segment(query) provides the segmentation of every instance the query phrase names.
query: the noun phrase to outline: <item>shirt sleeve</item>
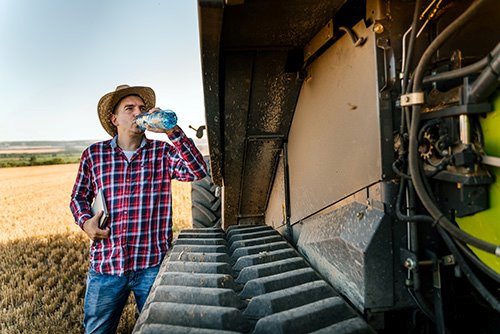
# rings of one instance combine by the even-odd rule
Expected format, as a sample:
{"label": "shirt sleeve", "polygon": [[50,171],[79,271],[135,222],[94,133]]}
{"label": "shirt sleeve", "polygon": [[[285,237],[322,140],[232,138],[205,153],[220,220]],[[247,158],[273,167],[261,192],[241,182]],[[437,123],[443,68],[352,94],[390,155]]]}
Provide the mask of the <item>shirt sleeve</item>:
{"label": "shirt sleeve", "polygon": [[174,147],[170,154],[171,163],[170,166],[170,173],[173,179],[176,179],[180,181],[193,181],[201,179],[208,175],[206,164],[200,151],[197,149],[192,140],[187,137],[181,128],[177,127],[177,129],[168,135]]}
{"label": "shirt sleeve", "polygon": [[70,205],[70,209],[78,226],[83,230],[83,226],[86,221],[87,220],[92,217],[90,205],[94,195],[92,190],[90,170],[88,154],[88,149],[82,155],[75,183],[72,191]]}

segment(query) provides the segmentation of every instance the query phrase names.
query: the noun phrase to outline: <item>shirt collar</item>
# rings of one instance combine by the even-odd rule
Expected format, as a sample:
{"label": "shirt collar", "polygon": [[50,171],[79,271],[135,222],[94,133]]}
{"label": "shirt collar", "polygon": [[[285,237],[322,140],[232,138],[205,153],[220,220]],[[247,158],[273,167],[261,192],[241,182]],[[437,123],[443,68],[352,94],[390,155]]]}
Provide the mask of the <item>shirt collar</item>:
{"label": "shirt collar", "polygon": [[[114,149],[116,149],[118,147],[117,143],[117,139],[118,135],[115,135],[112,140],[111,139],[110,146]],[[144,136],[143,137],[141,143],[138,149],[144,147],[147,143],[148,145],[149,140]]]}

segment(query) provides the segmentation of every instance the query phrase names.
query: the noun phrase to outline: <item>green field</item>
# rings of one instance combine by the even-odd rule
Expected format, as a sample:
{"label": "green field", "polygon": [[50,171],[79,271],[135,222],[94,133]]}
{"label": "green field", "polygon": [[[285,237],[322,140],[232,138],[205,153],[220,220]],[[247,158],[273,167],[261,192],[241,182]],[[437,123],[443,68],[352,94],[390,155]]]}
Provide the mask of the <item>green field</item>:
{"label": "green field", "polygon": [[81,140],[79,141],[22,141],[0,142],[0,168],[12,167],[33,166],[52,165],[74,163],[78,163],[82,154],[83,150],[96,141],[88,140]]}
{"label": "green field", "polygon": [[11,167],[34,166],[59,164],[78,163],[80,159],[81,153],[67,153],[64,152],[60,153],[33,153],[29,154],[25,153],[17,154],[0,154],[0,168]]}

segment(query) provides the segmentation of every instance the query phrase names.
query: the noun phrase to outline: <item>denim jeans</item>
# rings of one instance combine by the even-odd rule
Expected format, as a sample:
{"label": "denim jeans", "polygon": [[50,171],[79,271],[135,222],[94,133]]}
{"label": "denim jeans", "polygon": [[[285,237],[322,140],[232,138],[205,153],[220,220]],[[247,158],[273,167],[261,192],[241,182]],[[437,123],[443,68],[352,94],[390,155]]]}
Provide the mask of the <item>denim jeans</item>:
{"label": "denim jeans", "polygon": [[132,290],[136,300],[138,311],[141,311],[146,301],[148,295],[158,273],[160,266],[150,268],[139,271],[126,273],[124,276],[99,274],[90,269],[87,279],[87,286],[84,305],[84,321],[85,333],[115,333],[124,307]]}

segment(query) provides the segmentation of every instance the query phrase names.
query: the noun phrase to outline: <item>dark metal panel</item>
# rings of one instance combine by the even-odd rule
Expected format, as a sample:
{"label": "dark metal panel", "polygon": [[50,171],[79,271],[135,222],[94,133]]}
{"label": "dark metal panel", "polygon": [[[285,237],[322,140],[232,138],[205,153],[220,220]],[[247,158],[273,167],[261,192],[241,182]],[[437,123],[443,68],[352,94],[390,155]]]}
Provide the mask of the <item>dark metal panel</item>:
{"label": "dark metal panel", "polygon": [[247,134],[247,118],[249,106],[250,87],[252,79],[252,73],[254,57],[252,53],[226,53],[225,79],[224,122],[225,126],[224,131],[224,172],[223,176],[224,180],[224,207],[223,216],[224,226],[229,226],[237,223],[238,209],[238,205],[240,201],[241,176],[243,172],[246,132]]}
{"label": "dark metal panel", "polygon": [[224,215],[224,226],[235,224],[237,217],[262,216],[264,212],[277,158],[279,154],[282,142],[286,136],[292,120],[294,107],[301,84],[296,75],[284,72],[288,53],[282,52],[226,52],[225,63],[224,148],[224,198],[225,202]]}
{"label": "dark metal panel", "polygon": [[381,308],[393,306],[393,284],[391,232],[391,220],[383,211],[375,207],[366,205],[366,190],[340,203],[333,208],[309,218],[302,223],[294,226],[294,235],[297,239],[297,246],[312,265],[342,294],[346,296],[360,310]]}
{"label": "dark metal panel", "polygon": [[204,93],[206,116],[207,133],[210,151],[210,158],[212,178],[215,184],[222,185],[222,173],[221,169],[223,162],[221,130],[220,90],[219,85],[219,52],[223,15],[223,0],[199,0],[198,4],[200,39],[201,61],[203,76]]}
{"label": "dark metal panel", "polygon": [[266,204],[271,183],[277,160],[281,150],[282,142],[280,139],[276,140],[268,139],[256,139],[247,141],[245,161],[245,166],[242,183],[242,196],[240,206],[240,214],[244,216],[253,215],[263,215],[266,208]]}
{"label": "dark metal panel", "polygon": [[301,84],[301,80],[298,79],[296,73],[285,73],[285,67],[287,56],[287,52],[257,52],[256,56],[254,68],[248,128],[248,135],[277,135],[286,136],[290,126],[296,101]]}
{"label": "dark metal panel", "polygon": [[319,31],[346,0],[277,0],[273,1],[265,0],[246,0],[243,5],[226,7],[227,15],[225,22],[223,37],[224,48],[249,48],[254,49],[303,47],[315,33]]}

